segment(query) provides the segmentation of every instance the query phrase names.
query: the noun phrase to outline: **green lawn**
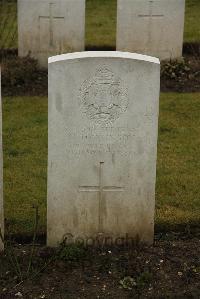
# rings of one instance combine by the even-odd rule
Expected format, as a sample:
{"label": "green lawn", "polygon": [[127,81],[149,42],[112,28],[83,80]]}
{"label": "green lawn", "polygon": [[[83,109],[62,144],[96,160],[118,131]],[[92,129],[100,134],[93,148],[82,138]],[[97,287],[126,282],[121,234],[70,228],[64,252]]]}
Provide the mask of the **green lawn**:
{"label": "green lawn", "polygon": [[177,94],[161,94],[160,110],[159,133],[157,170],[156,207],[156,222],[159,226],[172,227],[177,224],[196,223],[200,224],[200,156],[199,152],[200,146],[200,93],[186,94]]}
{"label": "green lawn", "polygon": [[200,0],[186,0],[186,13],[185,22],[184,41],[187,42],[193,42],[197,41],[200,42]]}
{"label": "green lawn", "polygon": [[[158,228],[163,228],[163,226],[169,230],[179,224],[194,224],[200,222],[200,157],[199,153],[200,143],[200,93],[188,94],[161,94],[159,132],[156,199],[156,224]],[[30,233],[32,230],[34,211],[32,207],[33,203],[39,204],[40,220],[40,231],[44,233],[46,226],[46,189],[47,145],[47,98],[33,97],[24,97],[20,98],[3,98],[3,127],[4,149],[4,183],[5,215],[8,224],[12,233]]]}
{"label": "green lawn", "polygon": [[116,24],[117,4],[117,0],[86,0],[86,46],[93,47],[115,47],[116,43]]}
{"label": "green lawn", "polygon": [[45,226],[46,208],[46,179],[47,173],[46,169],[47,161],[47,98],[6,98],[3,102],[3,129],[4,151],[4,189],[5,211],[5,216],[11,226],[11,231],[16,233],[21,232],[30,232],[32,229],[32,222],[34,215],[34,211],[32,207],[35,202],[39,205],[41,220],[41,225],[40,229],[43,230]]}
{"label": "green lawn", "polygon": [[0,49],[7,48],[17,48],[17,6],[15,2],[12,2],[0,1]]}
{"label": "green lawn", "polygon": [[[115,47],[116,33],[116,6],[117,0],[86,0],[86,46],[95,47]],[[16,2],[6,4],[0,1],[0,48],[17,48],[17,15]],[[200,41],[200,26],[199,22],[200,14],[200,0],[186,0],[186,7],[185,28],[184,41],[189,42]]]}

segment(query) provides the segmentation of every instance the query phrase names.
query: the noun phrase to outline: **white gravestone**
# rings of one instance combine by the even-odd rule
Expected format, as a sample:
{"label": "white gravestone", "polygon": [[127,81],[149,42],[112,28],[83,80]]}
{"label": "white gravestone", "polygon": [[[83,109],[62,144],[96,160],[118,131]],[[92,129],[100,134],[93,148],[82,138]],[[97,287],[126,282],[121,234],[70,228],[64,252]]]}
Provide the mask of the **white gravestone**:
{"label": "white gravestone", "polygon": [[185,0],[118,0],[117,19],[117,50],[135,52],[149,55],[157,57],[162,60],[177,59],[182,56],[183,37],[184,27],[184,22]]}
{"label": "white gravestone", "polygon": [[48,128],[49,132],[48,149],[48,246],[57,246],[63,239],[64,235],[69,235],[74,239],[81,238],[85,240],[101,235],[109,236],[114,241],[118,237],[125,237],[138,238],[142,241],[152,244],[154,231],[154,207],[156,168],[156,160],[160,73],[159,59],[136,54],[118,52],[84,52],[57,56],[49,58],[49,119]]}
{"label": "white gravestone", "polygon": [[[0,71],[0,230],[2,238],[4,235],[4,221],[3,204],[3,159],[2,142],[2,111],[1,102],[2,104],[1,97],[1,69]],[[0,236],[0,250],[1,252],[4,248],[4,245],[2,241],[2,239]]]}
{"label": "white gravestone", "polygon": [[38,60],[41,67],[48,67],[48,57],[53,55],[84,50],[85,28],[85,0],[53,0],[55,1],[47,0],[18,0],[18,46],[19,56],[25,56],[29,55]]}

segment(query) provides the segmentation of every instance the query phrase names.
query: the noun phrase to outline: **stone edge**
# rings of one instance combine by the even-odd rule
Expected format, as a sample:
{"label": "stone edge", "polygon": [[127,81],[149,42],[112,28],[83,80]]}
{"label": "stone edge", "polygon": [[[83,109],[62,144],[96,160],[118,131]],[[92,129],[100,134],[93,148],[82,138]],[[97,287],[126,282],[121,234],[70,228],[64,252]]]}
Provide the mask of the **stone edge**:
{"label": "stone edge", "polygon": [[[0,145],[1,145],[0,149],[0,153],[2,161],[2,165],[0,162],[0,174],[1,172],[0,178],[2,179],[2,183],[0,191],[0,209],[2,208],[2,211],[0,210],[0,226],[3,239],[4,237],[4,209],[3,192],[3,152],[2,145],[3,147],[2,138],[2,103],[1,86],[1,65],[0,68],[0,123],[1,121],[0,130],[1,128],[0,135]],[[0,251],[1,253],[4,249],[4,244],[0,236]],[[1,218],[2,215],[2,220]]]}
{"label": "stone edge", "polygon": [[66,60],[70,60],[86,58],[120,58],[131,59],[140,61],[144,61],[157,64],[161,64],[158,58],[150,56],[135,53],[116,51],[87,51],[85,52],[79,52],[64,54],[53,56],[48,58],[48,64],[49,64]]}

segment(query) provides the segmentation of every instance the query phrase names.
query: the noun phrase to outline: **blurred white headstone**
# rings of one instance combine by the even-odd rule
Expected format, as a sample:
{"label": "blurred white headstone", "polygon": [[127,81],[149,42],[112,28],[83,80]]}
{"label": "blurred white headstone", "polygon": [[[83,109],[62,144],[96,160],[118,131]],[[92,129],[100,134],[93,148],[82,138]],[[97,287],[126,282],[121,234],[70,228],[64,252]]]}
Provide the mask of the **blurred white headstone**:
{"label": "blurred white headstone", "polygon": [[185,0],[118,0],[117,17],[117,50],[122,51],[136,52],[157,57],[162,60],[169,59],[176,59],[182,56],[184,24]]}
{"label": "blurred white headstone", "polygon": [[18,0],[18,42],[19,56],[25,56],[29,55],[38,60],[41,67],[47,67],[48,63],[48,57],[54,55],[71,52],[82,51],[84,50],[85,27],[85,0],[56,0],[52,1],[48,0]]}

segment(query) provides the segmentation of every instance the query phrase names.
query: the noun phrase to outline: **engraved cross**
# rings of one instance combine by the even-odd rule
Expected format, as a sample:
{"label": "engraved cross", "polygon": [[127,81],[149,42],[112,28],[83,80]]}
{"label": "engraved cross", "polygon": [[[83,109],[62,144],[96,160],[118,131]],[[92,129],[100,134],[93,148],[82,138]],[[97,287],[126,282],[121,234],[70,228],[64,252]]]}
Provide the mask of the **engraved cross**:
{"label": "engraved cross", "polygon": [[152,23],[154,19],[156,19],[164,17],[164,15],[162,14],[154,14],[153,11],[153,7],[154,1],[150,0],[152,1],[149,1],[149,13],[147,14],[139,14],[138,17],[143,18],[147,18],[148,22],[148,34],[147,45],[147,49],[150,48],[151,48],[152,36]]}
{"label": "engraved cross", "polygon": [[105,186],[103,183],[103,170],[104,162],[100,162],[99,169],[99,184],[96,186],[79,186],[79,192],[98,192],[99,212],[98,220],[99,232],[102,233],[103,231],[103,193],[106,192],[120,192],[124,191],[124,187],[116,186]]}
{"label": "engraved cross", "polygon": [[153,5],[154,1],[149,1],[149,14],[139,14],[138,17],[149,18],[151,19],[155,17],[164,17],[164,15],[162,14],[153,14]]}
{"label": "engraved cross", "polygon": [[39,20],[42,19],[49,19],[49,37],[50,35],[49,46],[52,47],[53,47],[54,42],[53,29],[53,22],[55,19],[59,19],[60,20],[65,18],[66,17],[58,16],[54,16],[53,13],[53,5],[56,3],[49,3],[49,16],[39,16]]}

